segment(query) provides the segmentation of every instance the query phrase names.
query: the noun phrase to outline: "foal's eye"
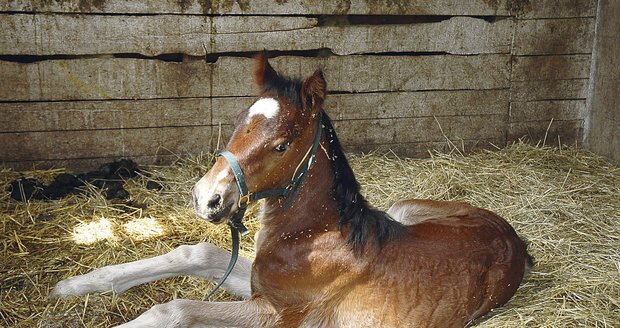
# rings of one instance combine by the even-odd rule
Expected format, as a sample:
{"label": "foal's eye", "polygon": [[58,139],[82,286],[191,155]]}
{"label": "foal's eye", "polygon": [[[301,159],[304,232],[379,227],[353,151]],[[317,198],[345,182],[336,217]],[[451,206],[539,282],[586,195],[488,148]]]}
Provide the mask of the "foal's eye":
{"label": "foal's eye", "polygon": [[280,144],[276,146],[274,150],[278,152],[282,152],[286,151],[289,147],[288,143],[282,143],[284,144]]}

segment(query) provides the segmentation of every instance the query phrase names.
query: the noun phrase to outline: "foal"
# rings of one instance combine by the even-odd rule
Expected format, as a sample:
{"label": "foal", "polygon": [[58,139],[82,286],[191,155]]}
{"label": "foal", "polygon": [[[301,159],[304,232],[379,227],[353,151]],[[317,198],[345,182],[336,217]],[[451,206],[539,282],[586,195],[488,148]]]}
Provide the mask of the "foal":
{"label": "foal", "polygon": [[[531,262],[524,243],[506,221],[493,213],[464,203],[423,200],[404,200],[397,203],[386,213],[374,209],[367,204],[339,143],[330,120],[322,108],[326,93],[326,84],[321,71],[302,81],[290,81],[276,73],[263,54],[256,58],[255,78],[261,92],[258,100],[240,115],[226,150],[241,169],[249,194],[241,193],[229,159],[220,157],[211,169],[196,185],[193,192],[195,209],[198,216],[216,224],[229,220],[252,195],[269,190],[289,190],[281,196],[267,194],[261,215],[262,229],[256,234],[256,260],[240,259],[222,287],[247,300],[235,302],[207,302],[179,299],[154,307],[123,327],[460,327],[507,302],[517,289]],[[163,256],[103,268],[58,283],[51,295],[61,297],[111,289],[119,293],[140,283],[179,274],[196,275],[211,279],[221,277],[228,261],[228,252],[207,243],[191,246],[183,246]],[[298,183],[291,183],[300,173],[306,179]]]}

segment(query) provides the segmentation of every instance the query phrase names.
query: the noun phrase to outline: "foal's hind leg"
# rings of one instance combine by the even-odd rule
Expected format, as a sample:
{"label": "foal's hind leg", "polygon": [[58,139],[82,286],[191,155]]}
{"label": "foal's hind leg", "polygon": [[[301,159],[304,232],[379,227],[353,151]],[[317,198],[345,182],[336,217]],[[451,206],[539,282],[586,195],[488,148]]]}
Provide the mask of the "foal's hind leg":
{"label": "foal's hind leg", "polygon": [[259,298],[246,301],[230,302],[206,302],[191,300],[179,299],[154,306],[134,320],[117,327],[117,328],[170,327],[199,327],[204,328],[243,327],[252,328],[256,327],[267,328],[276,327],[278,317],[274,308],[267,302]]}
{"label": "foal's hind leg", "polygon": [[[83,275],[77,276],[58,282],[49,297],[65,298],[82,295],[92,292],[103,292],[112,290],[117,293],[121,293],[134,286],[144,283],[173,276],[188,275],[203,277],[210,280],[218,279],[225,273],[230,257],[230,253],[214,245],[205,242],[194,245],[187,245],[181,246],[166,254],[150,258],[127,263],[107,266]],[[239,257],[234,269],[222,287],[232,294],[245,299],[250,298],[250,276],[252,263],[250,259]]]}

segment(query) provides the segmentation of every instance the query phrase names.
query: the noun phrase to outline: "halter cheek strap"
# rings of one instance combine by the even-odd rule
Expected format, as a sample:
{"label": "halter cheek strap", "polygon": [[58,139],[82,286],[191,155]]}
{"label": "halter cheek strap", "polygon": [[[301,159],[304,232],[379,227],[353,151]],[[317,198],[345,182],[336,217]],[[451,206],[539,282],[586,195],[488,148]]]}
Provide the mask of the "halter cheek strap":
{"label": "halter cheek strap", "polygon": [[231,152],[225,149],[218,152],[218,155],[224,157],[229,164],[235,177],[240,194],[237,210],[228,222],[232,237],[232,252],[228,267],[221,279],[209,294],[203,299],[206,301],[219,289],[232,271],[237,260],[239,248],[239,232],[243,236],[247,235],[249,232],[242,222],[249,202],[261,199],[275,197],[285,197],[287,199],[282,208],[287,210],[298,195],[309,170],[315,161],[315,157],[320,141],[322,134],[322,112],[320,112],[317,118],[317,128],[313,143],[297,166],[289,183],[286,187],[254,192],[249,192],[243,171],[236,158]]}

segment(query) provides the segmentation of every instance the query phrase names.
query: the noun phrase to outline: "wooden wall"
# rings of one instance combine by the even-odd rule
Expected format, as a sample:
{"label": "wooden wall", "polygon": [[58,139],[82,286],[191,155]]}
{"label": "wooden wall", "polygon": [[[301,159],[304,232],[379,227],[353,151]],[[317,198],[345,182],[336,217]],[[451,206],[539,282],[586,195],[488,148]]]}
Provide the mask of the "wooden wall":
{"label": "wooden wall", "polygon": [[324,69],[330,94],[326,105],[348,150],[359,151],[390,148],[403,155],[422,156],[429,148],[444,148],[446,137],[469,150],[504,145],[526,135],[532,140],[547,139],[547,143],[575,143],[582,139],[594,33],[596,0],[480,0],[378,1],[356,0],[318,1],[314,0],[220,1],[190,0],[15,0],[0,2],[0,90],[0,163],[19,169],[56,166],[83,169],[125,156],[143,163],[167,163],[183,155],[212,150],[229,135],[236,113],[253,102],[252,54],[263,49],[274,50],[272,65],[292,76],[306,76],[318,68]]}

